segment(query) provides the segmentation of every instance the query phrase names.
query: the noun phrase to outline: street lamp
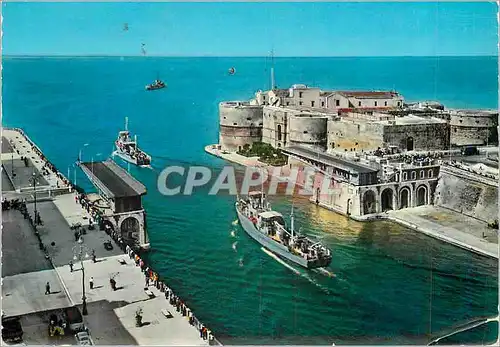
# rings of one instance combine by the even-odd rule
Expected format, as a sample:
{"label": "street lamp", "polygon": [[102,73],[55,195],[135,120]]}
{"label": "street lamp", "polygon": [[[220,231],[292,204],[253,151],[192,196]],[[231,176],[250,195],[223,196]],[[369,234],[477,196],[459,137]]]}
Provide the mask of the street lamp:
{"label": "street lamp", "polygon": [[89,257],[89,249],[83,242],[83,240],[81,236],[78,241],[78,245],[73,247],[73,259],[76,261],[80,261],[82,272],[82,315],[88,315],[87,307],[85,291],[85,272],[83,263],[84,259]]}
{"label": "street lamp", "polygon": [[82,158],[82,153],[85,146],[86,148],[89,144],[87,143],[83,145],[83,149],[82,147],[79,151],[78,161],[80,162]]}
{"label": "street lamp", "polygon": [[30,180],[33,187],[34,208],[34,214],[35,230],[39,220],[38,218],[37,203],[36,186],[38,182],[37,181],[40,176],[40,175],[33,171],[32,176]]}

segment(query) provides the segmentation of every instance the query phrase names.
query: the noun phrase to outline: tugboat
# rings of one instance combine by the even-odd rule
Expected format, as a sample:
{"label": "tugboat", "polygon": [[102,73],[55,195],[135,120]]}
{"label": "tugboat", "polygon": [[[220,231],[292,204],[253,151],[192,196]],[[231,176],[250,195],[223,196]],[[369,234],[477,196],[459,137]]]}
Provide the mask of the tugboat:
{"label": "tugboat", "polygon": [[137,143],[137,136],[135,136],[133,141],[128,130],[128,119],[126,116],[125,121],[125,131],[120,131],[117,139],[115,142],[116,149],[113,153],[113,156],[117,155],[118,156],[127,162],[141,167],[149,167],[151,162],[151,157],[147,154],[138,148]]}
{"label": "tugboat", "polygon": [[158,79],[156,79],[153,83],[146,85],[145,89],[149,91],[151,90],[155,90],[165,88],[166,86],[166,84],[162,81]]}
{"label": "tugboat", "polygon": [[332,257],[331,251],[319,242],[314,242],[309,238],[294,231],[294,225],[293,206],[290,218],[290,229],[286,228],[283,216],[279,213],[271,209],[270,205],[265,199],[265,194],[259,191],[249,192],[248,196],[239,199],[235,204],[236,210],[240,223],[247,234],[271,252],[307,269],[323,268],[327,266],[331,263]]}

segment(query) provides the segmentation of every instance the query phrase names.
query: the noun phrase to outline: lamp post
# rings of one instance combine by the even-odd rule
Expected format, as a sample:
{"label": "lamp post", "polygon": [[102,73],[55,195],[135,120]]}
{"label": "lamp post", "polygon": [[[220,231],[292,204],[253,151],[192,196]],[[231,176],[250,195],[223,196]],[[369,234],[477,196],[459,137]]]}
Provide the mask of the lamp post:
{"label": "lamp post", "polygon": [[89,249],[83,242],[82,236],[80,237],[77,245],[73,247],[73,259],[76,261],[80,261],[82,272],[82,315],[88,315],[87,307],[85,291],[85,277],[84,262],[83,264],[84,259],[89,257]]}
{"label": "lamp post", "polygon": [[79,160],[79,163],[82,159],[82,157],[83,149],[89,145],[88,143],[87,143],[82,146],[84,147],[79,150],[78,162]]}
{"label": "lamp post", "polygon": [[34,214],[35,230],[39,220],[38,218],[37,203],[37,199],[36,190],[37,180],[39,176],[35,171],[33,171],[32,176],[32,177],[30,180],[33,187],[34,208]]}

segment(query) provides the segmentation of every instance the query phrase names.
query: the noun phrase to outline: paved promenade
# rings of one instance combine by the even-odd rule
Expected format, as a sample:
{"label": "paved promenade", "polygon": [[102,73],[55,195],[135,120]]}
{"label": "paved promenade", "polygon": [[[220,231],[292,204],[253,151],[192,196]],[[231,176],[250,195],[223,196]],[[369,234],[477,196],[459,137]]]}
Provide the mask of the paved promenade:
{"label": "paved promenade", "polygon": [[487,224],[480,221],[446,209],[435,206],[421,206],[415,208],[392,211],[388,212],[388,219],[433,237],[471,251],[480,254],[499,259],[498,231],[488,228]]}
{"label": "paved promenade", "polygon": [[[178,313],[161,292],[153,286],[147,287],[155,296],[150,298],[144,289],[145,285],[145,277],[138,266],[126,255],[120,255],[97,260],[99,262],[85,261],[84,263],[86,282],[86,297],[89,304],[88,315],[85,319],[96,344],[106,345],[113,344],[166,345],[208,345],[207,341],[201,339],[198,330],[189,324],[187,318]],[[80,269],[80,264],[76,264],[72,273],[69,266],[58,267],[57,270],[64,282],[73,301],[80,305],[82,301],[82,273]],[[135,327],[135,313],[138,308],[142,308],[144,327]],[[117,283],[118,290],[112,291],[109,282],[112,275]],[[174,317],[168,318],[163,315],[162,310],[168,310]],[[88,279],[94,277],[94,289],[90,289]],[[119,261],[126,262],[122,265]]]}

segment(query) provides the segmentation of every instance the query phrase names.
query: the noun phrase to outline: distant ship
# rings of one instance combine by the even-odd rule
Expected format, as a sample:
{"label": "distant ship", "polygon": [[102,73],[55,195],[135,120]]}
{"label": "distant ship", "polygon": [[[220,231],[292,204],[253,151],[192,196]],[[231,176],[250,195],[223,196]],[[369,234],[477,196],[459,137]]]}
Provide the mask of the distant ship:
{"label": "distant ship", "polygon": [[290,229],[287,229],[282,215],[275,211],[271,210],[270,204],[266,202],[264,193],[260,192],[250,192],[248,196],[238,199],[235,205],[239,220],[246,233],[263,246],[272,252],[301,266],[308,269],[320,268],[328,266],[331,262],[332,258],[331,251],[319,242],[314,242],[309,238],[294,231],[294,225],[293,208],[291,215]]}
{"label": "distant ship", "polygon": [[116,149],[113,153],[113,156],[117,156],[129,163],[142,167],[146,167],[150,165],[151,161],[151,157],[140,149],[137,145],[137,136],[135,136],[133,141],[128,130],[128,118],[125,118],[125,131],[120,131],[117,139],[115,142]]}
{"label": "distant ship", "polygon": [[162,81],[158,79],[156,79],[153,83],[146,85],[145,89],[148,90],[154,90],[161,89],[166,87],[166,84]]}
{"label": "distant ship", "polygon": [[228,71],[229,75],[234,75],[236,71],[234,67],[231,67]]}

